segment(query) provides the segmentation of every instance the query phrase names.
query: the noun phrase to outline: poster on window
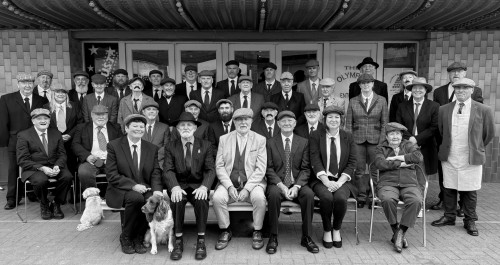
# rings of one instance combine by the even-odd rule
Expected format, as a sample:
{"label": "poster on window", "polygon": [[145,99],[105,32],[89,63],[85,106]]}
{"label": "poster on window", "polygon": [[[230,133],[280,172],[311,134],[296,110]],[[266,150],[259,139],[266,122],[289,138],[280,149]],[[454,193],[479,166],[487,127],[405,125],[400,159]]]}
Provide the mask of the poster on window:
{"label": "poster on window", "polygon": [[348,103],[349,97],[349,84],[356,81],[360,74],[359,70],[355,67],[365,58],[370,56],[370,50],[340,50],[335,52],[335,77],[333,78],[336,82],[335,87],[335,95],[345,99]]}
{"label": "poster on window", "polygon": [[110,86],[115,69],[116,71],[119,67],[119,54],[118,43],[84,43],[84,61],[85,69],[90,76],[99,73],[107,77],[106,81],[108,86]]}

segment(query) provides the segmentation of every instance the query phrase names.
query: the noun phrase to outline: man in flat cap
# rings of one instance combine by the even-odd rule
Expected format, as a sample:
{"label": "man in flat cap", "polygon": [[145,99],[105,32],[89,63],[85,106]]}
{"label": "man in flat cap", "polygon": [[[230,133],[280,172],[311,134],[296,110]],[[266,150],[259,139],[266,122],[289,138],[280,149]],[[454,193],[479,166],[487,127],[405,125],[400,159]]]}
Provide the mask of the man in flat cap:
{"label": "man in flat cap", "polygon": [[302,230],[301,245],[307,248],[308,252],[318,253],[319,249],[312,239],[313,234],[312,229],[312,222],[314,207],[314,193],[311,188],[307,185],[311,174],[310,168],[308,140],[293,133],[296,124],[295,115],[290,111],[283,111],[278,114],[278,124],[281,130],[281,133],[268,140],[266,145],[267,155],[267,172],[266,170],[267,186],[266,195],[268,202],[269,225],[271,234],[265,251],[270,254],[276,253],[278,245],[277,237],[278,233],[279,217],[282,201],[291,201],[298,202],[301,208],[302,222]]}
{"label": "man in flat cap", "polygon": [[84,97],[88,94],[94,93],[93,88],[90,84],[89,79],[90,81],[89,76],[87,72],[80,70],[73,74],[73,81],[75,85],[75,88],[70,90],[68,93],[69,100],[74,103],[77,110],[81,112],[81,109]]}
{"label": "man in flat cap", "polygon": [[389,114],[389,122],[393,122],[396,121],[396,115],[398,108],[399,104],[413,100],[411,90],[408,90],[407,88],[417,76],[416,72],[412,70],[404,70],[399,75],[399,79],[402,85],[402,88],[400,92],[392,96],[390,105]]}
{"label": "man in flat cap", "polygon": [[90,187],[97,187],[95,177],[96,179],[97,174],[105,174],[105,165],[108,153],[106,147],[109,142],[122,136],[121,130],[117,124],[109,122],[108,113],[108,108],[103,105],[95,105],[93,108],[91,113],[92,117],[89,122],[77,125],[72,143],[72,150],[79,159],[78,176],[83,190]]}
{"label": "man in flat cap", "polygon": [[118,69],[116,70],[115,70],[113,74],[114,74],[112,82],[112,86],[108,87],[105,89],[106,93],[117,98],[118,99],[118,103],[120,102],[122,98],[132,93],[132,91],[130,87],[129,86],[129,81],[128,72],[124,69]]}
{"label": "man in flat cap", "polygon": [[39,71],[37,75],[37,85],[34,89],[33,94],[39,95],[44,97],[51,101],[51,93],[50,88],[52,81],[53,77],[53,73],[52,73],[48,70],[43,70]]}
{"label": "man in flat cap", "polygon": [[240,76],[238,86],[240,92],[233,95],[228,98],[233,104],[234,110],[241,108],[250,108],[253,110],[254,114],[253,120],[257,120],[260,116],[259,112],[264,102],[264,96],[258,93],[254,93],[252,90],[253,84],[253,80],[248,76]]}
{"label": "man in flat cap", "polygon": [[201,79],[202,89],[190,92],[190,100],[195,100],[201,103],[201,107],[200,118],[208,122],[213,122],[218,120],[218,112],[216,104],[220,99],[226,98],[223,91],[219,89],[214,89],[213,84],[213,72],[206,70],[199,73],[200,79]]}
{"label": "man in flat cap", "polygon": [[334,105],[346,110],[347,105],[345,99],[339,97],[334,94],[335,85],[335,81],[331,78],[324,78],[319,82],[321,90],[320,97],[317,102],[320,108],[321,113],[326,107]]}
{"label": "man in flat cap", "polygon": [[[32,122],[34,126],[19,133],[16,147],[18,164],[22,168],[21,181],[29,180],[36,196],[40,202],[41,214],[41,218],[45,220],[53,219],[64,219],[64,214],[60,208],[60,204],[65,204],[67,193],[74,177],[66,167],[66,155],[63,140],[59,131],[54,128],[49,128],[50,120],[50,110],[38,108],[31,112]],[[52,193],[55,197],[53,203],[47,199],[49,183],[49,178],[54,178],[58,180],[55,188]]]}
{"label": "man in flat cap", "polygon": [[147,199],[155,193],[159,196],[163,196],[162,189],[161,170],[158,161],[158,147],[142,139],[147,121],[145,117],[139,114],[131,114],[124,119],[126,135],[109,142],[107,146],[107,157],[105,170],[108,183],[106,194],[106,204],[113,208],[125,208],[124,213],[120,241],[122,252],[126,254],[132,254],[134,253],[143,254],[147,252],[147,248],[143,245],[144,235],[148,228],[148,223],[144,214],[141,210]]}
{"label": "man in flat cap", "polygon": [[21,199],[16,197],[17,179],[19,174],[16,153],[17,133],[31,127],[32,123],[30,114],[32,110],[43,107],[49,100],[33,93],[34,77],[29,74],[21,73],[17,75],[17,86],[20,91],[11,92],[0,97],[0,147],[7,147],[8,167],[8,177],[7,175],[8,185],[6,197],[7,202],[4,208],[5,210],[15,209],[16,201]]}
{"label": "man in flat cap", "polygon": [[444,216],[432,223],[433,226],[455,225],[455,221],[457,214],[457,195],[460,194],[461,206],[464,213],[464,227],[471,236],[478,236],[478,230],[474,222],[478,220],[476,211],[477,199],[477,192],[481,187],[483,168],[486,159],[485,148],[491,142],[495,134],[492,109],[471,99],[476,82],[465,77],[453,82],[454,93],[457,100],[441,107],[440,106],[438,126],[442,139],[438,155],[439,159],[442,163],[444,194],[443,199],[445,211]]}
{"label": "man in flat cap", "polygon": [[317,103],[320,96],[319,89],[320,83],[320,79],[318,75],[320,67],[318,60],[312,59],[307,61],[305,65],[308,77],[307,79],[297,85],[297,92],[303,93],[305,100],[306,104]]}
{"label": "man in flat cap", "polygon": [[149,81],[151,82],[152,86],[151,88],[144,89],[143,92],[146,95],[153,98],[155,102],[159,102],[163,95],[163,89],[161,83],[161,82],[163,78],[163,72],[159,70],[155,69],[149,72]]}
{"label": "man in flat cap", "polygon": [[129,83],[129,87],[131,88],[132,93],[122,98],[119,104],[119,108],[117,121],[121,126],[124,132],[124,118],[131,114],[140,114],[142,110],[142,105],[147,105],[153,102],[155,102],[153,98],[144,94],[142,91],[144,90],[145,83],[143,79],[139,77],[134,77],[136,78],[131,79]]}
{"label": "man in flat cap", "polygon": [[[217,102],[217,104],[220,117],[220,121],[211,122],[208,129],[208,138],[213,145],[216,151],[219,143],[220,136],[221,136],[235,130],[235,127],[232,119],[233,117],[233,103],[228,99],[222,99]],[[216,156],[216,152],[214,150],[214,157]]]}
{"label": "man in flat cap", "polygon": [[174,79],[167,77],[161,81],[164,95],[158,103],[159,105],[159,118],[160,122],[164,123],[172,127],[173,122],[177,119],[184,110],[184,104],[188,101],[188,97],[183,94],[177,94],[177,90]]}
{"label": "man in flat cap", "polygon": [[91,78],[91,84],[94,89],[94,93],[88,95],[84,97],[82,104],[82,111],[83,117],[85,122],[90,122],[92,117],[91,116],[91,111],[95,105],[105,105],[108,109],[108,113],[109,121],[115,123],[117,122],[118,115],[118,111],[119,103],[117,97],[111,95],[105,92],[106,82],[106,76],[99,74],[94,74]]}
{"label": "man in flat cap", "polygon": [[265,81],[259,83],[255,86],[254,91],[254,92],[259,93],[263,95],[265,99],[265,102],[270,101],[270,97],[275,94],[277,94],[281,92],[281,84],[276,78],[276,73],[277,67],[274,63],[270,62],[268,63],[263,66]]}
{"label": "man in flat cap", "polygon": [[316,131],[317,130],[322,130],[324,129],[324,125],[320,122],[319,121],[322,116],[318,104],[308,104],[304,109],[304,115],[307,121],[307,122],[303,124],[296,127],[294,131],[294,133],[304,138],[308,139],[312,132]]}
{"label": "man in flat cap", "polygon": [[[209,127],[210,123],[200,118],[200,114],[202,106],[201,103],[195,100],[188,100],[184,105],[184,111],[192,114],[196,121],[200,123],[194,133],[194,136],[201,139],[208,140],[208,135]],[[173,126],[171,135],[171,139],[174,140],[179,139],[180,135],[175,126]]]}
{"label": "man in flat cap", "polygon": [[[461,79],[466,77],[467,73],[467,67],[465,63],[459,62],[454,62],[448,66],[447,69],[449,79],[448,83],[442,86],[435,89],[433,93],[433,98],[435,102],[439,103],[440,106],[443,106],[449,103],[456,101],[455,91],[453,87],[453,83]],[[443,184],[443,174],[441,162],[440,160],[438,163],[438,170],[440,190],[439,197],[440,201],[435,205],[432,206],[431,209],[436,210],[440,210],[442,207],[444,189]],[[483,103],[482,90],[476,86],[472,92],[471,99],[478,102]],[[438,150],[442,140],[439,133],[437,139]],[[463,212],[459,207],[458,211],[458,215],[463,218]]]}
{"label": "man in flat cap", "polygon": [[255,249],[261,249],[264,245],[261,231],[263,226],[264,217],[266,210],[266,204],[265,191],[267,184],[264,178],[267,166],[266,138],[254,132],[250,131],[250,126],[252,122],[253,110],[246,108],[241,108],[234,112],[233,119],[237,130],[221,136],[218,148],[216,162],[216,172],[219,183],[213,196],[213,205],[217,218],[219,227],[221,231],[215,247],[218,250],[224,249],[228,244],[232,236],[230,225],[229,211],[226,205],[236,202],[250,202],[253,207],[253,220],[254,230],[252,238],[252,247]]}
{"label": "man in flat cap", "polygon": [[231,60],[227,62],[226,63],[226,71],[228,78],[224,80],[220,81],[216,84],[216,89],[222,91],[224,94],[224,98],[228,98],[233,95],[237,94],[240,92],[240,88],[238,87],[238,83],[239,79],[238,76],[240,72],[239,63],[239,62],[235,60]]}
{"label": "man in flat cap", "polygon": [[[422,162],[423,158],[418,146],[407,140],[403,139],[403,132],[408,129],[404,126],[395,122],[386,123],[385,130],[385,140],[376,147],[374,165],[379,171],[379,178],[376,190],[378,197],[381,201],[384,212],[393,232],[392,241],[395,250],[399,252],[408,247],[405,237],[408,228],[414,227],[417,217],[422,205],[422,192],[419,187],[419,183],[416,166]],[[400,220],[398,223],[397,207],[400,200],[404,202],[405,206]]]}
{"label": "man in flat cap", "polygon": [[292,91],[293,79],[293,75],[289,72],[284,72],[281,76],[281,84],[282,90],[280,93],[272,95],[270,98],[270,101],[275,103],[278,107],[279,111],[287,110],[292,111],[295,115],[297,120],[297,124],[301,124],[305,122],[305,118],[303,117],[304,109],[306,104],[302,93]]}
{"label": "man in flat cap", "polygon": [[269,139],[276,135],[280,133],[280,129],[276,122],[276,118],[278,113],[278,107],[275,103],[271,102],[265,102],[262,106],[261,113],[262,119],[257,120],[252,123],[251,130],[263,136],[267,139]]}
{"label": "man in flat cap", "polygon": [[163,167],[164,155],[164,148],[166,144],[170,141],[170,129],[168,125],[158,121],[159,107],[158,103],[154,102],[150,102],[143,105],[142,110],[142,115],[146,116],[147,122],[146,127],[146,131],[142,139],[154,144],[158,147],[158,161],[161,168]]}
{"label": "man in flat cap", "polygon": [[[380,66],[370,57],[365,57],[362,62],[357,65],[357,69],[360,70],[360,74],[369,74],[375,77],[376,75],[376,69]],[[388,93],[387,84],[378,80],[374,79],[373,83],[373,90],[376,94],[385,98],[387,105],[388,99]],[[349,100],[357,96],[361,93],[361,88],[357,81],[349,84]]]}
{"label": "man in flat cap", "polygon": [[209,141],[198,138],[193,135],[200,122],[196,121],[192,114],[184,112],[174,124],[180,134],[180,138],[168,143],[165,149],[165,161],[163,167],[163,179],[166,184],[171,200],[171,207],[174,220],[175,234],[176,238],[173,251],[169,257],[173,260],[178,260],[182,258],[183,246],[183,229],[185,209],[186,202],[190,202],[194,207],[198,235],[196,247],[195,260],[201,260],[206,258],[205,234],[209,208],[209,193],[216,176],[215,171],[212,145]]}
{"label": "man in flat cap", "polygon": [[186,65],[184,69],[184,73],[185,81],[175,85],[175,94],[178,95],[183,95],[189,98],[191,92],[194,91],[199,90],[203,87],[201,87],[201,83],[198,82],[198,70],[196,66],[192,65]]}

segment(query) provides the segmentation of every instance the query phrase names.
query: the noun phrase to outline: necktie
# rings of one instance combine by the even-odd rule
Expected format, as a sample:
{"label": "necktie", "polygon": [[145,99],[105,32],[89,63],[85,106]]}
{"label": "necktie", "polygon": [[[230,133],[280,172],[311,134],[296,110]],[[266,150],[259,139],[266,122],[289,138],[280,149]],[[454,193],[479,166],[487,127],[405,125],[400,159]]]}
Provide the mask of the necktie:
{"label": "necktie", "polygon": [[149,139],[153,140],[152,139],[152,125],[149,125],[148,127],[148,131]]}
{"label": "necktie", "polygon": [[84,93],[79,93],[79,101],[82,102],[84,97]]}
{"label": "necktie", "polygon": [[285,140],[285,160],[286,158],[285,165],[285,173],[284,184],[286,187],[290,187],[293,183],[291,174],[290,155],[291,152],[290,147],[290,140],[291,139],[287,138]]}
{"label": "necktie", "polygon": [[309,134],[311,134],[314,130],[314,126],[311,126],[310,129]]}
{"label": "necktie", "polygon": [[45,90],[42,92],[44,93],[43,97],[47,98],[47,91]]}
{"label": "necktie", "polygon": [[66,116],[62,106],[59,106],[59,109],[57,115],[57,126],[58,130],[62,133],[66,131]]}
{"label": "necktie", "polygon": [[243,108],[248,108],[248,102],[246,94],[244,97]]}
{"label": "necktie", "polygon": [[331,137],[330,156],[329,171],[334,175],[336,175],[338,173],[337,154],[336,150],[335,137]]}
{"label": "necktie", "polygon": [[138,171],[139,169],[138,155],[137,150],[137,144],[136,146],[135,144],[131,146],[134,148],[133,153],[133,163],[136,170]]}
{"label": "necktie", "polygon": [[186,166],[187,171],[191,171],[192,161],[192,157],[191,150],[190,145],[191,147],[191,142],[186,142],[185,147],[186,145],[186,152],[185,156]]}
{"label": "necktie", "polygon": [[139,99],[134,99],[134,109],[138,112],[139,111],[138,104]]}
{"label": "necktie", "polygon": [[29,98],[27,97],[25,97],[24,100],[25,107],[29,110],[31,109],[29,101]]}
{"label": "necktie", "polygon": [[230,95],[236,94],[235,93],[235,82],[236,81],[232,80],[231,81]]}
{"label": "necktie", "polygon": [[271,137],[272,137],[272,127],[268,127],[268,132]]}
{"label": "necktie", "polygon": [[119,99],[121,99],[123,96],[123,90],[125,89],[119,89],[118,92]]}
{"label": "necktie", "polygon": [[160,97],[159,96],[159,92],[158,94],[159,90],[155,90],[154,95],[154,99],[156,102],[159,101]]}
{"label": "necktie", "polygon": [[194,85],[189,86],[191,87],[190,93],[191,92],[194,90]]}
{"label": "necktie", "polygon": [[285,100],[288,105],[289,98],[288,93],[285,93]]}
{"label": "necktie", "polygon": [[452,91],[452,93],[449,99],[449,102],[452,102],[454,97],[454,91]]}
{"label": "necktie", "polygon": [[329,99],[325,98],[324,99],[324,105],[323,109],[325,109],[327,105],[327,100]]}
{"label": "necktie", "polygon": [[313,99],[316,95],[317,91],[316,87],[316,83],[312,83],[312,91]]}
{"label": "necktie", "polygon": [[48,145],[46,137],[45,138],[46,133],[45,132],[41,134],[42,138],[42,143],[45,151],[48,157],[49,154],[48,153]]}
{"label": "necktie", "polygon": [[407,101],[409,100],[408,94],[407,96],[405,93],[404,98],[404,100]]}
{"label": "necktie", "polygon": [[267,84],[268,94],[271,90],[271,84]]}
{"label": "necktie", "polygon": [[204,99],[204,103],[207,109],[208,109],[210,102],[209,93],[208,89],[205,93]]}
{"label": "necktie", "polygon": [[460,101],[459,106],[458,114],[462,114],[462,108],[463,108],[465,104],[462,102],[461,103]]}
{"label": "necktie", "polygon": [[105,137],[102,131],[103,127],[98,125],[97,130],[98,128],[97,137],[99,148],[101,151],[105,151],[107,150],[106,148],[107,142]]}
{"label": "necktie", "polygon": [[101,100],[101,96],[97,96],[97,105],[100,105]]}
{"label": "necktie", "polygon": [[419,112],[419,107],[420,103],[415,103],[414,120],[413,128],[412,132],[413,136],[416,136],[417,130],[417,120]]}
{"label": "necktie", "polygon": [[226,135],[229,131],[229,123],[224,123],[225,131],[224,135],[225,133]]}
{"label": "necktie", "polygon": [[365,102],[366,111],[368,111],[369,106],[368,105],[368,97],[367,99],[366,97]]}

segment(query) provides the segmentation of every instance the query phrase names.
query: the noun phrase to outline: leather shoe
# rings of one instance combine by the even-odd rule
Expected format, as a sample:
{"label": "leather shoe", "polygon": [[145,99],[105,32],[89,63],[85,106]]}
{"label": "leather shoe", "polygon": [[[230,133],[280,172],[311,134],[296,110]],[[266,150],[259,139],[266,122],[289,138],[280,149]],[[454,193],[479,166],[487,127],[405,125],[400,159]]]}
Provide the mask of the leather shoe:
{"label": "leather shoe", "polygon": [[15,208],[16,206],[15,201],[10,200],[9,199],[4,207],[5,210],[10,210]]}
{"label": "leather shoe", "polygon": [[170,255],[170,259],[173,260],[179,260],[182,258],[183,246],[183,238],[181,237],[175,239],[174,248],[171,254]]}
{"label": "leather shoe", "polygon": [[271,235],[268,241],[266,248],[266,252],[269,254],[274,254],[278,251],[277,250],[278,243],[277,236],[272,234]]}
{"label": "leather shoe", "polygon": [[364,207],[366,203],[365,201],[358,201],[357,204],[357,208],[364,208]]}
{"label": "leather shoe", "polygon": [[333,247],[337,248],[341,248],[342,246],[342,240],[338,241],[333,241],[332,244],[333,242]]}
{"label": "leather shoe", "polygon": [[[408,248],[409,246],[408,242],[405,236],[403,239],[403,248]],[[391,240],[391,244],[392,242],[394,245],[395,239],[397,234],[395,234],[397,233],[393,234],[393,236]]]}
{"label": "leather shoe", "polygon": [[312,253],[317,253],[319,252],[319,248],[318,247],[313,241],[311,237],[307,236],[303,236],[301,240],[301,246],[306,247],[307,250]]}
{"label": "leather shoe", "polygon": [[333,242],[327,242],[323,240],[322,239],[322,243],[325,248],[329,249],[333,247]]}
{"label": "leather shoe", "polygon": [[468,234],[474,236],[478,236],[478,230],[476,226],[474,221],[467,221],[469,222],[464,222],[464,227],[467,231]]}
{"label": "leather shoe", "polygon": [[51,204],[52,208],[51,211],[52,209],[53,218],[56,219],[63,219],[64,217],[64,213],[61,211],[60,204],[54,202],[54,203]]}
{"label": "leather shoe", "polygon": [[460,217],[464,217],[464,213],[462,209],[463,208],[458,208],[457,211],[457,216]]}
{"label": "leather shoe", "polygon": [[52,219],[52,213],[48,205],[42,204],[40,202],[41,214],[41,218],[44,220],[48,220]]}
{"label": "leather shoe", "polygon": [[394,249],[399,253],[403,252],[402,251],[403,245],[403,241],[405,234],[402,229],[398,229],[397,233],[396,231],[396,236],[394,242]]}
{"label": "leather shoe", "polygon": [[253,232],[252,241],[252,248],[256,250],[258,250],[262,248],[264,244],[262,236],[262,232],[260,231],[255,231]]}
{"label": "leather shoe", "polygon": [[220,234],[217,243],[216,241],[215,249],[217,250],[221,250],[227,247],[228,244],[232,237],[232,232],[230,231],[225,231]]}
{"label": "leather shoe", "polygon": [[142,254],[146,253],[147,252],[147,248],[144,246],[143,241],[142,239],[136,239],[132,242],[134,243],[134,247],[135,253]]}
{"label": "leather shoe", "polygon": [[133,243],[128,237],[121,235],[120,238],[120,242],[122,250],[123,253],[128,254],[132,254],[136,253],[134,248]]}
{"label": "leather shoe", "polygon": [[200,239],[200,237],[197,241],[196,247],[195,258],[197,260],[201,260],[205,259],[207,255],[205,243],[205,239]]}
{"label": "leather shoe", "polygon": [[442,216],[440,219],[436,220],[431,223],[432,226],[441,227],[439,226],[444,226],[448,225],[453,226],[455,225],[455,220],[453,220],[445,216]]}
{"label": "leather shoe", "polygon": [[441,199],[438,203],[430,207],[430,209],[435,210],[441,210],[442,208],[443,201],[442,203]]}

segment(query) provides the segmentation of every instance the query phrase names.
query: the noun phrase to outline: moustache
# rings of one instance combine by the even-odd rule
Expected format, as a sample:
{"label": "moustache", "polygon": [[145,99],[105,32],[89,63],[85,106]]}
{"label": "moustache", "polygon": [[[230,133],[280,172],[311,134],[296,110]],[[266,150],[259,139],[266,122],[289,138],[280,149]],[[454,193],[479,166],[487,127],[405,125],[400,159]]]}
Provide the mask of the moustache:
{"label": "moustache", "polygon": [[267,114],[266,117],[275,117],[271,114]]}

